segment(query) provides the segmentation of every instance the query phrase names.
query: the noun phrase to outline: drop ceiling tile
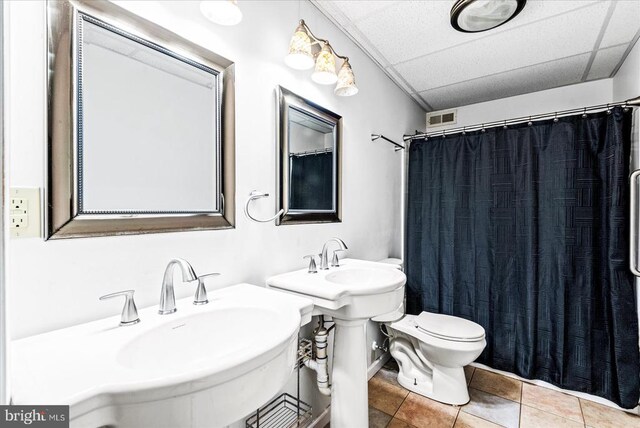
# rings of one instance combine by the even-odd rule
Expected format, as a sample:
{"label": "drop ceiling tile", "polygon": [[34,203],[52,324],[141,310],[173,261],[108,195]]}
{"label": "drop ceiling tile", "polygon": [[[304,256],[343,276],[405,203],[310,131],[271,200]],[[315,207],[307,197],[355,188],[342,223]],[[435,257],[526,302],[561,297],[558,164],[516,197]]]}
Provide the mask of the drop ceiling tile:
{"label": "drop ceiling tile", "polygon": [[328,4],[338,9],[351,21],[356,21],[377,12],[380,12],[390,6],[401,1],[385,1],[381,0],[377,1],[365,1],[343,0],[324,1],[320,0],[317,2],[323,5]]}
{"label": "drop ceiling tile", "polygon": [[599,50],[597,52],[587,77],[587,80],[593,80],[610,77],[612,73],[621,60],[628,47],[628,44],[621,45]]}
{"label": "drop ceiling tile", "polygon": [[353,28],[351,32],[350,36],[354,42],[360,46],[379,64],[383,67],[387,67],[390,65],[386,57],[380,53],[376,46],[372,44],[370,40],[360,33],[357,29]]}
{"label": "drop ceiling tile", "polygon": [[595,5],[595,1],[574,0],[570,1],[529,1],[518,17],[506,24],[487,33],[472,34],[459,32],[453,29],[450,24],[450,15],[451,1],[411,1],[399,2],[359,21],[355,25],[378,49],[388,59],[389,63],[394,64],[469,42],[505,32],[509,30],[554,16],[590,6]]}
{"label": "drop ceiling tile", "polygon": [[484,76],[533,65],[592,51],[597,39],[609,5],[607,2],[600,2],[591,6],[579,9],[574,12],[557,16],[486,37],[443,51],[438,52],[407,62],[395,65],[395,70],[403,76],[405,80],[419,92],[434,88]]}
{"label": "drop ceiling tile", "polygon": [[590,57],[590,53],[584,54],[510,71],[476,79],[426,91],[420,92],[420,96],[436,110],[440,110],[533,92],[576,83],[580,82],[582,76]]}
{"label": "drop ceiling tile", "polygon": [[403,2],[392,6],[380,13],[374,14],[356,24],[357,28],[373,43],[388,60],[392,64],[412,59],[429,53],[472,40],[475,36],[455,31],[449,24],[450,3],[438,1],[430,2],[417,1],[415,2]]}
{"label": "drop ceiling tile", "polygon": [[640,29],[640,0],[621,0],[616,2],[615,8],[600,45],[600,49],[623,43],[629,43]]}

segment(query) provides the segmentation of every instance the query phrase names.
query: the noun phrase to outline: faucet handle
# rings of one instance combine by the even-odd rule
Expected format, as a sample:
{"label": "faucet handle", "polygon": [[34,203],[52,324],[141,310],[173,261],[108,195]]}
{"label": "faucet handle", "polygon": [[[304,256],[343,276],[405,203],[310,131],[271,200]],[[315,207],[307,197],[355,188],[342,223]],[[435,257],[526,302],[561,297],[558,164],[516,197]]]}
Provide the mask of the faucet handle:
{"label": "faucet handle", "polygon": [[347,250],[339,249],[334,251],[333,250],[333,254],[331,264],[332,267],[338,267],[340,266],[339,262],[339,258],[338,253],[340,252],[344,252]]}
{"label": "faucet handle", "polygon": [[104,300],[120,296],[125,296],[125,303],[122,311],[121,318],[120,326],[127,326],[136,324],[140,321],[134,299],[134,290],[125,290],[101,296],[98,300]]}
{"label": "faucet handle", "polygon": [[309,255],[307,255],[302,258],[304,259],[309,258],[309,262],[308,271],[309,274],[317,273],[317,268],[315,260],[315,255],[313,254]]}
{"label": "faucet handle", "polygon": [[193,304],[196,305],[203,305],[209,303],[207,295],[207,291],[205,286],[204,279],[210,277],[219,276],[221,273],[212,273],[208,274],[202,275],[197,278],[198,284],[195,294]]}

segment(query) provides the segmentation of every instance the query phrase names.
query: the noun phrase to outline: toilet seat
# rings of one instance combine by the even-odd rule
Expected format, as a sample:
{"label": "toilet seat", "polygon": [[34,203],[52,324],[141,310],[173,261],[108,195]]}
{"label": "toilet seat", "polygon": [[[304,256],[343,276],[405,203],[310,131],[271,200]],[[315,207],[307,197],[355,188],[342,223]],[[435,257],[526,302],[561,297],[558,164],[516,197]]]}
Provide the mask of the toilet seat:
{"label": "toilet seat", "polygon": [[428,335],[439,339],[460,342],[476,342],[484,339],[485,335],[485,331],[483,327],[476,323],[462,318],[441,314],[427,312],[423,312],[415,318],[415,326],[422,332]]}

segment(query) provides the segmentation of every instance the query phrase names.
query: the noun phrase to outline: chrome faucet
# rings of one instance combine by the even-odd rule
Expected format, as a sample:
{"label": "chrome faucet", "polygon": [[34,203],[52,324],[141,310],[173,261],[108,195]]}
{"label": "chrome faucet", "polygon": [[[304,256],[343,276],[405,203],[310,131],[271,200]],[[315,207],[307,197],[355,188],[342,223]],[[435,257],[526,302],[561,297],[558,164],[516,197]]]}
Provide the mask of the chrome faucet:
{"label": "chrome faucet", "polygon": [[167,266],[164,275],[162,286],[158,314],[168,314],[176,312],[175,297],[173,282],[173,275],[175,266],[180,266],[182,273],[182,278],[184,282],[196,281],[198,278],[189,262],[183,259],[177,258],[170,261]]}
{"label": "chrome faucet", "polygon": [[325,242],[323,246],[321,254],[320,267],[321,270],[325,270],[329,269],[328,257],[327,253],[329,244],[332,242],[336,242],[340,247],[341,250],[345,250],[349,248],[343,243],[345,242],[338,238],[334,237]]}

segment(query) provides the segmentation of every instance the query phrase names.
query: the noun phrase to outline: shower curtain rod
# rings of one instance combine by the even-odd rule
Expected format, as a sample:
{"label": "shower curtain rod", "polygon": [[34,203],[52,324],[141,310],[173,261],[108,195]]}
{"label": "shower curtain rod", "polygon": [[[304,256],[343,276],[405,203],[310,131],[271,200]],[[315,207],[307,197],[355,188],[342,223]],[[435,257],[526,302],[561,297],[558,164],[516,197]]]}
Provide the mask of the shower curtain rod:
{"label": "shower curtain rod", "polygon": [[640,96],[624,101],[579,108],[559,111],[515,118],[472,125],[454,128],[438,131],[425,132],[425,133],[406,134],[402,137],[405,142],[409,142],[415,139],[422,139],[432,137],[445,136],[448,134],[455,134],[461,132],[480,130],[500,125],[504,126],[528,122],[565,116],[582,112],[584,114],[598,110],[609,109],[616,106],[629,107],[640,107]]}
{"label": "shower curtain rod", "polygon": [[289,156],[303,156],[319,154],[332,152],[334,150],[331,148],[326,148],[324,149],[319,149],[306,151],[295,153],[290,153]]}

